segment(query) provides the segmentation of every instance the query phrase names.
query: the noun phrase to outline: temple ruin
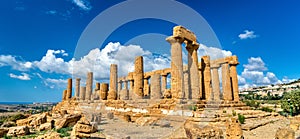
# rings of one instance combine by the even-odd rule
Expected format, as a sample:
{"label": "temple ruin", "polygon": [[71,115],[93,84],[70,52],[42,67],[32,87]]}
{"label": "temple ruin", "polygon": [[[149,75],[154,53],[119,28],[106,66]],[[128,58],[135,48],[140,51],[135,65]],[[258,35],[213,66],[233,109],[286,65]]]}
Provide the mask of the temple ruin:
{"label": "temple ruin", "polygon": [[[109,84],[105,83],[96,83],[96,87],[93,92],[93,73],[91,72],[87,73],[86,86],[80,86],[80,78],[76,79],[75,97],[77,101],[114,100],[130,100],[153,99],[157,100],[162,99],[174,99],[178,103],[184,103],[188,101],[196,102],[231,102],[239,102],[238,83],[236,67],[239,63],[236,55],[214,60],[211,60],[209,55],[198,58],[197,51],[199,47],[195,34],[181,26],[177,26],[173,28],[173,35],[165,39],[171,44],[171,63],[170,68],[162,69],[148,72],[144,72],[144,66],[143,57],[141,56],[136,57],[134,64],[134,71],[129,73],[124,77],[118,77],[117,69],[119,65],[111,64],[110,75],[110,80]],[[68,79],[67,89],[63,92],[63,100],[69,100],[72,96],[72,79]],[[182,48],[183,43],[188,53],[187,57],[188,61],[187,65],[183,65]],[[170,77],[170,87],[167,89],[167,78]],[[220,69],[221,71],[221,75],[218,74]],[[220,76],[221,76],[222,81],[220,84]]]}

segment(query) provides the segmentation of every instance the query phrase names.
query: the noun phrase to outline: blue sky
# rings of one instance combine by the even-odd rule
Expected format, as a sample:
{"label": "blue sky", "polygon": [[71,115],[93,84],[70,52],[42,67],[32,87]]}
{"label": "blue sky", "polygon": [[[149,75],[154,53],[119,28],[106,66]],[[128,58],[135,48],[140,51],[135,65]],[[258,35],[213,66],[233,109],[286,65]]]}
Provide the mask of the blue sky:
{"label": "blue sky", "polygon": [[[138,18],[122,24],[110,32],[106,38],[101,38],[105,31],[100,29],[109,28],[121,18],[142,13],[142,9],[129,6],[130,10],[125,11],[111,11],[112,7],[126,2],[119,0],[110,1],[98,0],[45,0],[41,1],[35,0],[2,0],[0,7],[0,101],[60,101],[61,93],[66,85],[66,79],[72,77],[79,77],[84,78],[87,71],[101,71],[95,75],[96,81],[103,82],[107,81],[108,77],[109,63],[117,63],[122,66],[118,71],[123,76],[128,70],[132,70],[132,59],[137,55],[143,55],[147,64],[145,71],[167,67],[169,62],[169,46],[164,37],[172,35],[172,27],[180,22],[184,26],[190,27],[198,36],[198,42],[202,44],[199,51],[199,55],[210,54],[217,58],[232,55],[237,55],[240,63],[238,67],[239,83],[241,88],[246,87],[273,84],[291,81],[300,78],[299,53],[300,35],[300,11],[298,7],[300,3],[296,0],[227,0],[178,0],[179,4],[187,7],[178,8],[174,5],[158,1],[150,2],[162,6],[146,12],[153,13],[159,11],[162,15],[166,15],[178,22],[173,22],[154,17]],[[92,41],[88,39],[81,45],[82,35],[92,23],[97,23],[96,27],[91,27],[95,32],[95,40],[104,39],[103,44],[98,44],[94,46]],[[204,20],[196,19],[186,11],[192,10],[197,14],[202,16]],[[106,12],[111,16],[104,18],[98,18]],[[197,26],[198,20],[206,24]],[[208,24],[210,29],[201,31]],[[182,17],[188,20],[182,21]],[[138,2],[134,0],[130,3]],[[144,0],[142,2],[148,3]]]}

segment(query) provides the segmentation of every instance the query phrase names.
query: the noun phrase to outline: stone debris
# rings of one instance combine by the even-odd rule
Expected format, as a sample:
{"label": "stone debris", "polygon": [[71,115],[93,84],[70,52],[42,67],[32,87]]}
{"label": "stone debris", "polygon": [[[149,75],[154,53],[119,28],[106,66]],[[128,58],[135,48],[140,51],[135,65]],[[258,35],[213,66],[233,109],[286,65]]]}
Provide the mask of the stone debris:
{"label": "stone debris", "polygon": [[227,120],[226,125],[226,138],[229,139],[243,139],[243,132],[240,124],[236,118],[231,118]]}
{"label": "stone debris", "polygon": [[30,132],[28,126],[19,126],[15,127],[10,127],[8,132],[7,135],[7,136],[11,136],[14,137],[28,135]]}
{"label": "stone debris", "polygon": [[288,128],[279,128],[276,133],[275,135],[275,139],[295,139],[295,133],[292,129]]}
{"label": "stone debris", "polygon": [[73,128],[73,129],[71,133],[71,138],[89,138],[91,137],[91,133],[95,133],[97,130],[97,128],[93,125],[84,117],[82,117],[75,125]]}

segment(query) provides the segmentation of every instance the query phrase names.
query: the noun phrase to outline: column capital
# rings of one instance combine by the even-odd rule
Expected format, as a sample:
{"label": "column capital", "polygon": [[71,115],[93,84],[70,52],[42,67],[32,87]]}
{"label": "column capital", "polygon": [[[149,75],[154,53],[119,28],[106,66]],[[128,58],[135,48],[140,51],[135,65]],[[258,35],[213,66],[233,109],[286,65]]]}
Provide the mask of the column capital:
{"label": "column capital", "polygon": [[166,38],[166,42],[167,41],[171,44],[175,43],[179,43],[182,44],[184,40],[184,38],[172,36],[170,36]]}
{"label": "column capital", "polygon": [[212,64],[209,66],[213,69],[217,69],[220,68],[220,64],[214,64],[216,63]]}

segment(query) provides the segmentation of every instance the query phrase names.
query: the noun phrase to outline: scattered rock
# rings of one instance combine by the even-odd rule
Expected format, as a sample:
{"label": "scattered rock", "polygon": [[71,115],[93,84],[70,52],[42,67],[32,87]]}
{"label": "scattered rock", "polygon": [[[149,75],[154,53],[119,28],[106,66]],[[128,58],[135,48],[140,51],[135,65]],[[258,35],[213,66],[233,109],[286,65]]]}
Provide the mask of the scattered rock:
{"label": "scattered rock", "polygon": [[45,123],[41,125],[40,125],[38,129],[39,131],[50,130],[53,128],[53,124],[52,126],[51,123]]}
{"label": "scattered rock", "polygon": [[68,114],[66,115],[62,118],[55,121],[55,128],[58,129],[71,126],[74,126],[81,117],[81,115],[79,114]]}
{"label": "scattered rock", "polygon": [[29,130],[28,126],[18,126],[16,127],[10,127],[8,132],[7,135],[8,136],[14,136],[12,137],[18,136],[22,136],[26,135],[30,133]]}
{"label": "scattered rock", "polygon": [[243,139],[243,132],[240,124],[236,118],[231,118],[227,120],[226,123],[226,138],[235,139]]}
{"label": "scattered rock", "polygon": [[8,133],[9,130],[6,128],[0,128],[0,138],[4,136]]}
{"label": "scattered rock", "polygon": [[109,120],[110,118],[110,120],[114,118],[114,113],[112,112],[108,112],[106,116]]}
{"label": "scattered rock", "polygon": [[171,127],[171,125],[169,121],[165,120],[158,120],[155,124],[156,126],[165,127]]}
{"label": "scattered rock", "polygon": [[10,121],[3,123],[1,126],[2,128],[7,127],[5,128],[16,126],[16,123],[12,121]]}
{"label": "scattered rock", "polygon": [[295,132],[290,128],[280,128],[276,131],[275,138],[276,139],[294,139],[295,137]]}
{"label": "scattered rock", "polygon": [[154,117],[141,117],[135,120],[137,121],[135,121],[138,125],[145,126],[150,125],[154,125],[154,123],[160,118]]}
{"label": "scattered rock", "polygon": [[89,138],[91,137],[91,133],[95,133],[97,130],[97,128],[91,124],[90,123],[85,117],[82,117],[75,125],[73,128],[73,129],[71,133],[71,138]]}

